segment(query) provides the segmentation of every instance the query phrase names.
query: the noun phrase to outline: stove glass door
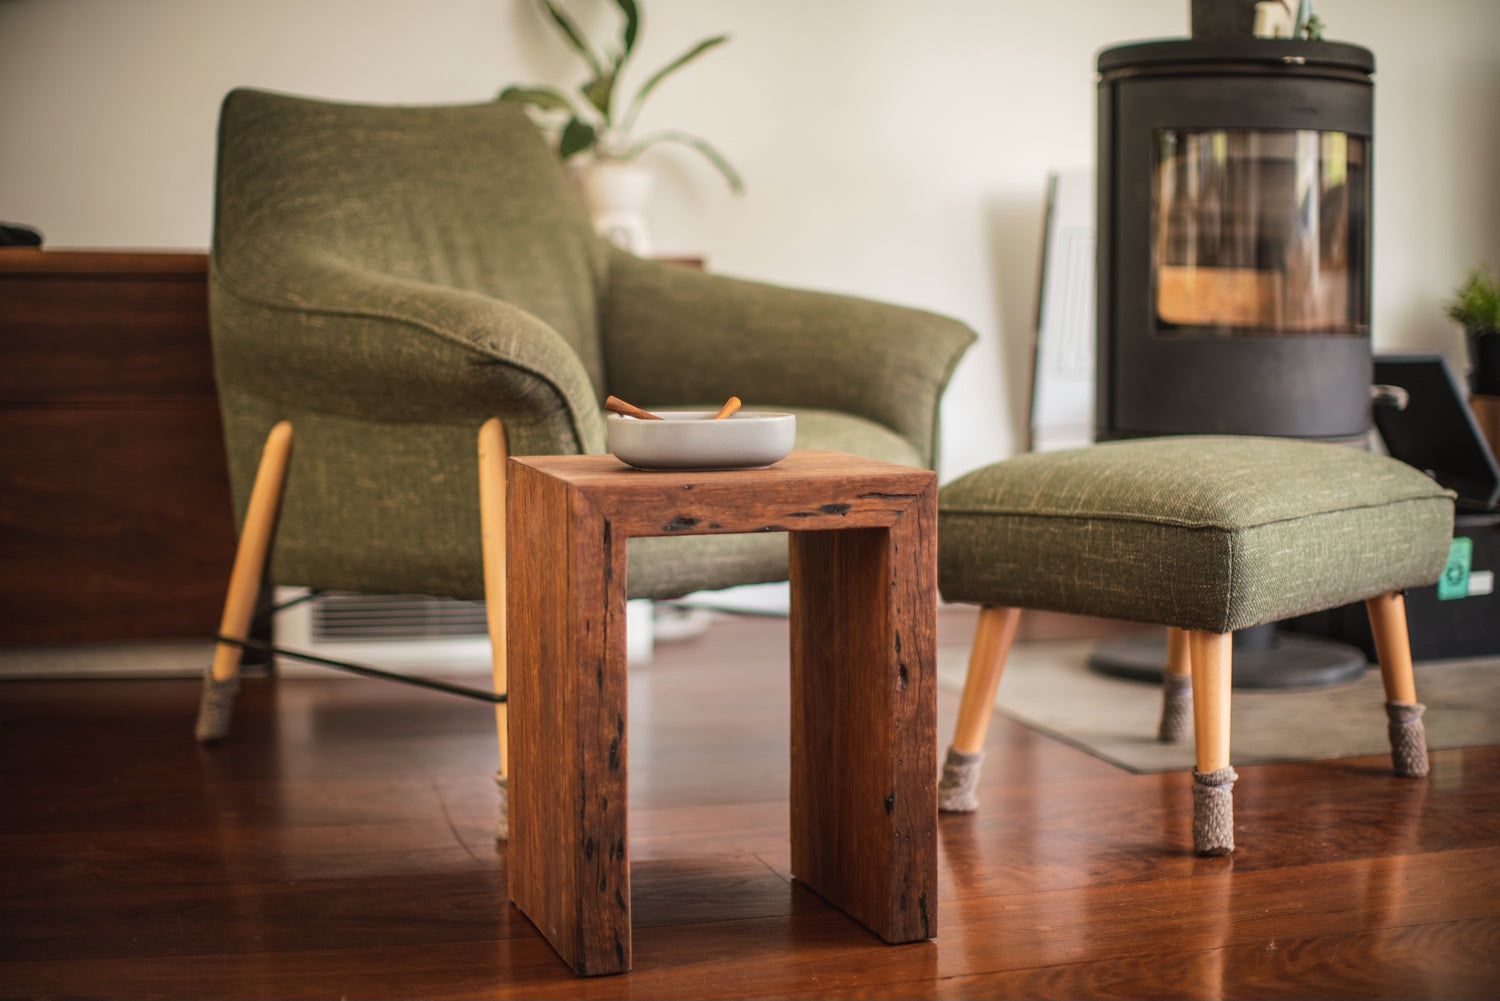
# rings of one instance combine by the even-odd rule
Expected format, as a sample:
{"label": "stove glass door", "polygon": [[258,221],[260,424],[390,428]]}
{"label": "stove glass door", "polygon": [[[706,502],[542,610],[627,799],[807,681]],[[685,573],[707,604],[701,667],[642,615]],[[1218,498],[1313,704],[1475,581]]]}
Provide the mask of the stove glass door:
{"label": "stove glass door", "polygon": [[1338,132],[1304,131],[1157,129],[1151,207],[1154,336],[1170,338],[1291,337],[1368,334],[1366,261],[1369,191],[1367,139]]}

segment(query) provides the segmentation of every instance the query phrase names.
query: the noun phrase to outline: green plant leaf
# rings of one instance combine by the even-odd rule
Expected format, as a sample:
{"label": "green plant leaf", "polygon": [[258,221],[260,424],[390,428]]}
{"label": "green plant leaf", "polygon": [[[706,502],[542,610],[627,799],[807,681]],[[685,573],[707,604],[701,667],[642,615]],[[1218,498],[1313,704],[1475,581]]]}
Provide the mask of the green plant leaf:
{"label": "green plant leaf", "polygon": [[548,111],[553,110],[565,110],[576,116],[576,111],[570,101],[558,91],[550,88],[532,88],[517,86],[510,86],[501,91],[498,97],[500,101],[520,104]]}
{"label": "green plant leaf", "polygon": [[539,0],[546,12],[572,46],[586,59],[596,76],[602,76],[605,71],[582,32],[566,14],[550,0]]}
{"label": "green plant leaf", "polygon": [[622,67],[633,51],[638,33],[640,21],[638,7],[634,0],[615,0],[625,19],[621,34],[622,50],[616,64],[616,70]]}
{"label": "green plant leaf", "polygon": [[635,95],[621,125],[622,131],[629,132],[646,98],[663,79],[705,52],[728,41],[730,36],[724,34],[704,40],[659,70],[646,81]]}
{"label": "green plant leaf", "polygon": [[560,138],[558,152],[559,158],[565,160],[592,147],[597,137],[594,127],[574,116],[564,128]]}
{"label": "green plant leaf", "polygon": [[633,151],[637,155],[649,147],[658,143],[669,142],[687,146],[699,152],[723,175],[732,192],[739,194],[745,190],[742,179],[724,157],[713,147],[702,139],[680,131],[670,130],[651,134],[641,140],[632,147]]}
{"label": "green plant leaf", "polygon": [[597,109],[607,125],[611,122],[611,105],[614,87],[617,79],[615,73],[611,71],[590,81],[582,86],[581,91],[593,107]]}
{"label": "green plant leaf", "polygon": [[1447,315],[1469,330],[1485,333],[1500,330],[1500,281],[1487,265],[1480,265],[1470,270],[1463,284],[1454,290],[1446,309]]}

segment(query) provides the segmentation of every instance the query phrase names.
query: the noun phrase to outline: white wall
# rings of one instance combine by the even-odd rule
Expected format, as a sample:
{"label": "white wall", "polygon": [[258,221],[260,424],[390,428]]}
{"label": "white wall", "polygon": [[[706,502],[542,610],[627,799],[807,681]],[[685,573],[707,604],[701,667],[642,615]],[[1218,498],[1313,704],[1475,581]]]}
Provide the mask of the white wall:
{"label": "white wall", "polygon": [[[702,37],[727,30],[734,39],[657,90],[641,124],[697,132],[722,149],[748,181],[745,197],[733,198],[708,166],[681,149],[652,154],[662,176],[652,218],[657,250],[703,253],[715,270],[782,283],[871,296],[957,315],[982,335],[961,366],[946,400],[943,480],[1024,448],[1045,179],[1048,170],[1093,164],[1096,52],[1109,44],[1187,34],[1189,0],[1055,0],[648,0],[635,81]],[[209,239],[215,119],[220,97],[239,84],[356,101],[406,103],[486,100],[506,83],[580,81],[580,65],[524,0],[0,0],[0,219],[37,226],[53,247],[206,248]],[[1464,370],[1461,333],[1441,316],[1441,300],[1473,262],[1500,258],[1500,4],[1495,0],[1319,0],[1330,38],[1366,45],[1377,55],[1373,324],[1376,350],[1441,349]],[[613,5],[601,0],[570,0],[586,24],[611,30]]]}

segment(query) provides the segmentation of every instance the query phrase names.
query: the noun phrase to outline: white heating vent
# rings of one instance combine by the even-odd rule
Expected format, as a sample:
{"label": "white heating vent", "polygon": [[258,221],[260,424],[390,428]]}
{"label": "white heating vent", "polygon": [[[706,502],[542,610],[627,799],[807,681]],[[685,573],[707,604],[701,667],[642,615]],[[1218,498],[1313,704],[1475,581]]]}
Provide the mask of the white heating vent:
{"label": "white heating vent", "polygon": [[470,638],[487,635],[486,609],[484,603],[418,596],[335,594],[321,597],[311,618],[312,638],[314,644],[392,640]]}
{"label": "white heating vent", "polygon": [[[328,592],[287,608],[275,615],[273,635],[277,647],[317,656],[419,675],[489,674],[493,668],[484,602],[414,595],[394,596]],[[627,608],[628,660],[636,665],[649,661],[653,642],[651,601],[630,601]],[[356,676],[287,657],[277,657],[277,671],[286,677]],[[277,605],[308,594],[304,588],[277,588]]]}
{"label": "white heating vent", "polygon": [[[484,603],[414,595],[372,595],[329,592],[285,609],[275,616],[274,633],[276,646],[322,657],[417,674],[489,673],[492,665]],[[276,666],[284,676],[331,676],[339,672],[282,656]],[[278,605],[307,593],[303,589],[277,588]]]}

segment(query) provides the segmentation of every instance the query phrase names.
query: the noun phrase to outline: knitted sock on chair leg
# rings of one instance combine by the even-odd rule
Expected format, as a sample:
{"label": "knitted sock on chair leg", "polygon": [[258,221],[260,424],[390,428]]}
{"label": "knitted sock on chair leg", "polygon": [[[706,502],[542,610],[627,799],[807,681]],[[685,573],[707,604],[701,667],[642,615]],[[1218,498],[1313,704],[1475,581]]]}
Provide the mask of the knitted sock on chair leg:
{"label": "knitted sock on chair leg", "polygon": [[1192,693],[1190,676],[1164,673],[1162,711],[1158,733],[1158,741],[1170,743],[1181,743],[1192,737]]}
{"label": "knitted sock on chair leg", "polygon": [[499,816],[495,836],[497,841],[504,842],[508,841],[508,777],[497,770],[494,776],[499,791]]}
{"label": "knitted sock on chair leg", "polygon": [[1229,854],[1234,850],[1232,786],[1238,776],[1231,766],[1205,774],[1194,770],[1194,813],[1193,830],[1195,849],[1200,856],[1220,856]]}
{"label": "knitted sock on chair leg", "polygon": [[234,702],[240,686],[238,674],[224,681],[214,679],[211,668],[205,673],[194,737],[200,742],[205,743],[221,740],[228,734]]}
{"label": "knitted sock on chair leg", "polygon": [[968,753],[949,748],[944,765],[938,791],[939,809],[943,812],[974,812],[978,805],[976,790],[983,758],[983,751]]}
{"label": "knitted sock on chair leg", "polygon": [[1388,728],[1394,771],[1398,776],[1415,778],[1427,775],[1429,766],[1424,723],[1421,718],[1426,708],[1421,703],[1412,704],[1387,702]]}

